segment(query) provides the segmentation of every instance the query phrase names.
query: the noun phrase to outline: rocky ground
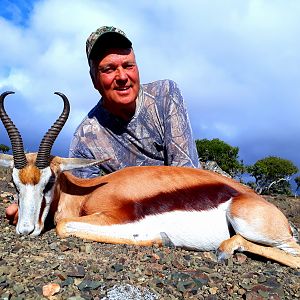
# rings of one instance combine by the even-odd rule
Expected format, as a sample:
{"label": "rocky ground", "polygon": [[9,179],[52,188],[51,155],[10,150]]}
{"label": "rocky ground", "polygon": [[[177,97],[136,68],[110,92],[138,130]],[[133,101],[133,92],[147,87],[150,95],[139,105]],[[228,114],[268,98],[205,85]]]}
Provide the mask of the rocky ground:
{"label": "rocky ground", "polygon": [[[112,245],[86,241],[75,238],[59,239],[52,229],[41,236],[33,238],[16,236],[14,227],[8,224],[4,217],[4,210],[11,200],[12,188],[5,181],[1,181],[0,188],[1,193],[0,198],[1,237],[0,242],[0,299],[67,299],[71,300],[82,299],[188,299],[300,299],[300,271],[261,258],[239,253],[223,263],[217,263],[215,254],[211,252],[198,252],[167,248],[151,247],[138,247],[122,245]],[[300,229],[300,199],[280,197],[267,197],[270,201],[276,203],[296,226]]]}

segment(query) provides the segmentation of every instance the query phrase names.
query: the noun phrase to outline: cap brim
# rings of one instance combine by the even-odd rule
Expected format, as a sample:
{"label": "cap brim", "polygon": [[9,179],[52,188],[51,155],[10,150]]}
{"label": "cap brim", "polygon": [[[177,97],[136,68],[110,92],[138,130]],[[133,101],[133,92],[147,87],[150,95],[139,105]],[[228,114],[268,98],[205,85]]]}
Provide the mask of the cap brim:
{"label": "cap brim", "polygon": [[106,50],[113,48],[129,48],[133,47],[131,42],[128,38],[121,34],[116,32],[106,32],[101,35],[96,41],[93,46],[91,50],[88,58],[90,59],[94,59],[98,58],[102,56]]}

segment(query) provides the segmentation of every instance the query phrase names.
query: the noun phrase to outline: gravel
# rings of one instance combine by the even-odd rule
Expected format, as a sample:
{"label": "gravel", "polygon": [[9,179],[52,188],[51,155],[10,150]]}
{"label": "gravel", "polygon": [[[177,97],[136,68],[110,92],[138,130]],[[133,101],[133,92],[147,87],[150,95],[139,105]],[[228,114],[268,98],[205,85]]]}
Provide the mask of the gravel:
{"label": "gravel", "polygon": [[[137,247],[133,246],[104,244],[73,238],[60,239],[56,236],[54,228],[37,237],[22,237],[16,235],[14,226],[9,225],[5,218],[5,208],[12,199],[13,190],[9,185],[2,182],[1,189],[7,192],[0,195],[1,236],[0,243],[0,299],[66,299],[70,300],[91,299],[103,299],[107,300],[124,299],[171,299],[245,299],[249,300],[264,299],[300,299],[300,271],[254,256],[237,253],[231,258],[221,263],[217,262],[215,254],[211,252],[201,252],[191,251],[175,248],[161,248],[155,245],[151,247]],[[300,199],[281,197],[268,197],[269,201],[276,203],[280,207],[299,230],[300,226]]]}

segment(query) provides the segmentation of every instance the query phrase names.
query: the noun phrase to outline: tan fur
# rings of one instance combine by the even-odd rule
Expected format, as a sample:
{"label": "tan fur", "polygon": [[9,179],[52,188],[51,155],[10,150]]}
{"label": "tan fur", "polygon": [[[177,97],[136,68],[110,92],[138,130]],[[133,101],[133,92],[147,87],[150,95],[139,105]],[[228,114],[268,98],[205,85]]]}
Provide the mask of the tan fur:
{"label": "tan fur", "polygon": [[[284,251],[274,247],[268,247],[256,244],[247,240],[238,234],[225,241],[220,244],[219,250],[229,255],[233,254],[234,250],[241,249],[245,251],[265,257],[276,261],[288,266],[295,268],[300,268],[300,256],[294,256],[285,252]],[[292,247],[299,250],[300,246],[295,243],[290,242]]]}
{"label": "tan fur", "polygon": [[255,194],[246,194],[236,197],[232,202],[230,212],[233,217],[237,217],[246,221],[249,225],[254,224],[253,226],[260,223],[259,220],[263,220],[264,227],[260,226],[259,229],[260,233],[266,236],[269,236],[270,239],[281,241],[287,241],[291,239],[292,233],[290,226],[286,217],[276,206],[262,198],[262,197]]}
{"label": "tan fur", "polygon": [[41,175],[40,171],[36,166],[32,165],[28,165],[19,171],[19,177],[22,183],[25,184],[35,185],[36,184],[40,181],[40,177]]}

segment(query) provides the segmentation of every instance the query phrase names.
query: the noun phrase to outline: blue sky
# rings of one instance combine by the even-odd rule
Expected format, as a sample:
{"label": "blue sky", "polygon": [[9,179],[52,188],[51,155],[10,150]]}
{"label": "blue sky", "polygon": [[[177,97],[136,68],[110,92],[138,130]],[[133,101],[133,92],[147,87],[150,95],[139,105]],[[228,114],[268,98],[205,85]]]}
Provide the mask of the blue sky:
{"label": "blue sky", "polygon": [[[13,90],[17,94],[7,97],[6,106],[8,112],[22,133],[26,150],[35,152],[43,135],[56,119],[62,108],[62,102],[53,93],[59,90],[67,95],[71,103],[71,116],[53,148],[53,154],[66,155],[73,132],[82,119],[99,98],[90,81],[85,52],[85,41],[90,32],[103,25],[113,25],[123,29],[132,40],[140,70],[142,83],[168,78],[178,83],[187,104],[195,139],[218,138],[240,149],[239,156],[247,164],[253,164],[259,159],[272,155],[292,160],[300,169],[299,149],[300,115],[300,1],[258,0],[207,1],[201,0],[166,0],[162,1],[110,0],[61,1],[55,0],[33,1],[15,1],[1,0],[0,5],[0,49],[0,91]],[[9,144],[7,136],[1,124],[0,143]]]}

